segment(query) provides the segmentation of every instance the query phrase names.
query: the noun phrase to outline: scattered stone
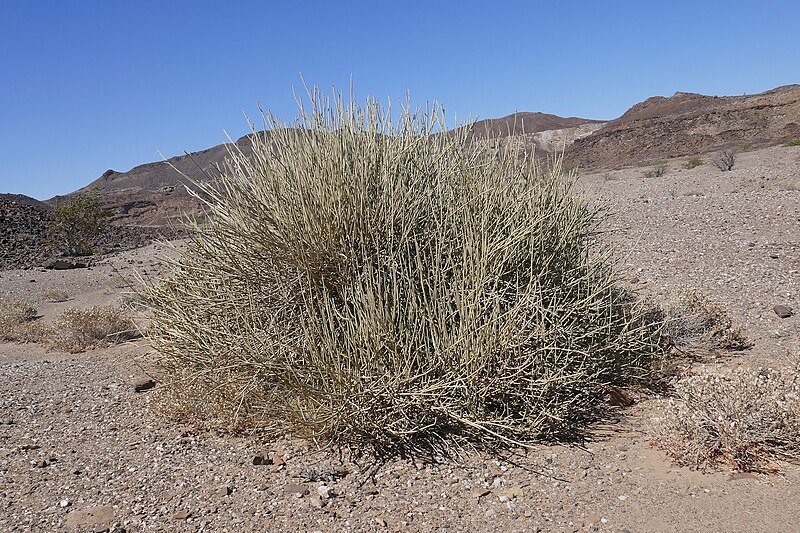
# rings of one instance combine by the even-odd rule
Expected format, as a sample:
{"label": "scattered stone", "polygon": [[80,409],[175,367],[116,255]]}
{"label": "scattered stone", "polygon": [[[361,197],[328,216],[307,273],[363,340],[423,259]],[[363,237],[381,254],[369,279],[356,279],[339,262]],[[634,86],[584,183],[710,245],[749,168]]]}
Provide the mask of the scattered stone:
{"label": "scattered stone", "polygon": [[491,494],[492,491],[486,488],[475,488],[472,493],[475,498],[480,499]]}
{"label": "scattered stone", "polygon": [[213,492],[218,496],[223,497],[227,497],[233,493],[233,489],[231,486],[227,485],[223,485],[219,487]]}
{"label": "scattered stone", "polygon": [[506,490],[506,495],[511,499],[522,497],[524,493],[521,487],[515,486]]}
{"label": "scattered stone", "polygon": [[309,502],[311,506],[320,509],[325,506],[326,502],[324,502],[321,498],[316,496],[313,496],[309,498]]}
{"label": "scattered stone", "polygon": [[320,485],[317,489],[317,494],[324,500],[330,499],[333,495],[332,490],[329,486],[325,485]]}
{"label": "scattered stone", "polygon": [[601,517],[596,514],[593,513],[588,516],[586,520],[589,524],[595,525],[601,523]]}
{"label": "scattered stone", "polygon": [[73,530],[105,531],[109,530],[122,533],[126,530],[116,527],[112,529],[114,521],[114,509],[110,506],[98,506],[74,510],[69,513],[66,518],[66,525],[68,529]]}
{"label": "scattered stone", "polygon": [[271,459],[261,454],[255,454],[252,459],[252,463],[254,466],[267,465],[273,464]]}
{"label": "scattered stone", "polygon": [[68,270],[80,268],[86,268],[87,264],[75,261],[73,261],[61,258],[55,258],[46,262],[43,266],[45,269],[54,270]]}
{"label": "scattered stone", "polygon": [[288,495],[293,495],[298,498],[302,498],[310,493],[309,489],[305,485],[299,484],[290,484],[285,487],[285,493]]}
{"label": "scattered stone", "polygon": [[278,454],[274,454],[270,456],[270,463],[276,466],[282,466],[286,464],[285,461],[284,457]]}
{"label": "scattered stone", "polygon": [[606,392],[605,401],[610,405],[621,407],[631,407],[635,402],[635,398],[628,392],[618,387],[612,386],[608,386]]}
{"label": "scattered stone", "polygon": [[61,501],[60,499],[59,505],[61,508],[65,508],[70,506],[71,504],[70,500],[66,499],[62,499]]}
{"label": "scattered stone", "polygon": [[137,394],[151,389],[155,387],[157,383],[153,379],[149,378],[138,378],[134,383],[134,390]]}
{"label": "scattered stone", "polygon": [[184,520],[188,519],[191,515],[190,511],[181,510],[183,511],[179,511],[172,516],[173,520]]}
{"label": "scattered stone", "polygon": [[783,305],[774,305],[773,309],[777,316],[781,318],[788,318],[793,315],[793,311],[792,307],[787,306]]}

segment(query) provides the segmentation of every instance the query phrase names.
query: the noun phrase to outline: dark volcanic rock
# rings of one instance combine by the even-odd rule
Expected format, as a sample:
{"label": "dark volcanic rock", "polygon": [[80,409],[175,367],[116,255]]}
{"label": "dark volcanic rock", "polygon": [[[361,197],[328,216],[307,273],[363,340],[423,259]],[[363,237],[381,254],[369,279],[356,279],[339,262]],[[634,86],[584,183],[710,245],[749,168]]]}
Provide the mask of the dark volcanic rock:
{"label": "dark volcanic rock", "polygon": [[42,204],[34,199],[18,195],[0,195],[0,269],[17,268],[28,268],[40,263],[46,257],[48,250],[44,242],[44,238],[49,220],[49,210]]}
{"label": "dark volcanic rock", "polygon": [[53,258],[43,264],[43,268],[47,269],[56,270],[67,270],[79,268],[83,268],[88,267],[86,263],[70,260],[62,258]]}

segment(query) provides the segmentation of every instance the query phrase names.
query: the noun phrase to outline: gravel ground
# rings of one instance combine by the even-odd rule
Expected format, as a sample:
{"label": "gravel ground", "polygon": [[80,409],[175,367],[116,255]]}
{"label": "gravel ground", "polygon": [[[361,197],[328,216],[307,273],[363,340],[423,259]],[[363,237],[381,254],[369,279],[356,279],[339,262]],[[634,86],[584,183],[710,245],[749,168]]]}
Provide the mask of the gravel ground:
{"label": "gravel ground", "polygon": [[[381,467],[373,479],[366,474],[367,466],[294,439],[227,435],[194,429],[155,415],[150,407],[158,390],[134,392],[147,376],[137,362],[148,347],[142,342],[79,354],[48,352],[36,345],[0,344],[0,531],[651,531],[791,531],[800,523],[800,466],[780,463],[778,475],[733,474],[723,471],[703,473],[675,466],[649,443],[649,427],[659,415],[659,401],[646,399],[618,414],[619,419],[594,430],[593,438],[579,446],[542,446],[519,455],[499,457],[482,454],[430,464],[398,460]],[[666,176],[644,179],[640,168],[580,177],[579,183],[591,195],[609,200],[616,214],[611,224],[621,229],[613,238],[624,253],[630,281],[644,296],[664,299],[678,287],[698,288],[726,306],[756,344],[752,350],[707,364],[722,368],[743,365],[780,365],[784,352],[800,353],[800,321],[797,315],[781,320],[771,308],[778,303],[800,309],[800,148],[775,148],[740,154],[735,170],[723,174],[710,165],[679,171],[680,161],[673,161]],[[0,271],[0,297],[21,297],[37,304],[46,321],[64,307],[118,302],[133,271],[155,280],[162,272],[157,245],[112,256],[89,271]],[[74,298],[58,305],[45,302],[42,294],[54,289],[66,290]]]}

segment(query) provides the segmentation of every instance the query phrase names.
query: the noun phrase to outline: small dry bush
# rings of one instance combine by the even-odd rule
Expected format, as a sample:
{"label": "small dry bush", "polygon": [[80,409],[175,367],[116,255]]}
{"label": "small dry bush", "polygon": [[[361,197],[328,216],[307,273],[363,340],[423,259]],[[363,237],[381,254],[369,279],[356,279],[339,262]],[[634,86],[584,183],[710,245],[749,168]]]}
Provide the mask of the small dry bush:
{"label": "small dry bush", "polygon": [[[392,113],[370,100],[364,108],[336,97],[331,103],[315,92],[293,128],[266,116],[269,132],[252,133],[252,156],[233,150],[218,182],[199,186],[211,219],[198,227],[170,277],[147,291],[151,320],[148,336],[162,365],[179,386],[189,386],[183,404],[190,410],[226,406],[228,418],[243,417],[264,429],[288,432],[377,454],[448,452],[454,445],[491,446],[570,437],[596,416],[607,389],[646,383],[658,373],[663,358],[659,327],[637,301],[619,287],[613,259],[598,229],[605,212],[573,191],[573,181],[555,165],[545,173],[522,154],[499,146],[468,149],[469,127],[445,135],[444,113],[404,110],[395,121]],[[219,391],[220,404],[192,397],[209,389]]]}
{"label": "small dry bush", "polygon": [[800,139],[793,139],[784,143],[783,147],[791,147],[800,146]]}
{"label": "small dry bush", "polygon": [[683,165],[683,169],[691,169],[695,168],[704,164],[703,160],[700,157],[694,156],[686,160],[686,161]]}
{"label": "small dry bush", "polygon": [[786,372],[768,368],[756,370],[739,368],[726,375],[703,374],[682,378],[676,385],[676,397],[667,402],[665,415],[657,431],[655,442],[679,463],[695,467],[726,465],[741,471],[766,471],[769,461],[777,459],[796,461],[800,456],[800,367]]}
{"label": "small dry bush", "polygon": [[734,166],[736,157],[736,153],[733,149],[724,150],[712,159],[713,164],[721,171],[731,171]]}
{"label": "small dry bush", "polygon": [[138,337],[139,333],[133,320],[121,310],[111,306],[102,307],[98,306],[86,309],[80,309],[74,308],[65,310],[47,331],[45,343],[54,349],[74,353],[100,347],[104,347],[116,344]]}
{"label": "small dry bush", "polygon": [[35,320],[37,316],[37,311],[35,307],[23,301],[15,299],[0,299],[0,341],[23,342],[35,342],[38,336],[38,328]]}
{"label": "small dry bush", "polygon": [[667,168],[666,164],[659,164],[645,171],[642,175],[642,177],[647,179],[664,176],[667,172]]}
{"label": "small dry bush", "polygon": [[46,291],[42,295],[42,299],[50,303],[56,303],[65,302],[69,300],[70,296],[68,292],[64,290],[55,289]]}
{"label": "small dry bush", "polygon": [[739,327],[734,325],[725,307],[712,301],[705,295],[695,290],[681,290],[676,292],[674,299],[665,306],[664,336],[675,349],[682,353],[697,357],[714,354],[720,351],[735,351],[748,349],[753,345]]}

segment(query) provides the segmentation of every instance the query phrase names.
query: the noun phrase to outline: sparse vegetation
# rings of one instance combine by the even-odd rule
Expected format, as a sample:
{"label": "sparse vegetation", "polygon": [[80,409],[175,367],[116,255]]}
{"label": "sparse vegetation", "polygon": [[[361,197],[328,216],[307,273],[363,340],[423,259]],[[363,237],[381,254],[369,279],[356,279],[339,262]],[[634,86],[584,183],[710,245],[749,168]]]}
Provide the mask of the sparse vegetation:
{"label": "sparse vegetation", "polygon": [[132,319],[124,312],[112,306],[96,307],[81,309],[74,308],[65,310],[47,332],[46,344],[55,349],[75,353],[99,347],[114,345],[140,336],[138,330]]}
{"label": "sparse vegetation", "polygon": [[114,307],[94,307],[87,309],[68,308],[49,326],[38,320],[36,308],[17,299],[0,299],[0,341],[23,342],[38,342],[50,348],[75,353],[98,347],[110,346],[140,336],[135,324],[128,315]]}
{"label": "sparse vegetation", "polygon": [[736,154],[734,150],[728,149],[719,153],[716,157],[712,159],[713,164],[721,171],[730,171],[734,168]]}
{"label": "sparse vegetation", "polygon": [[743,143],[738,146],[738,151],[741,152],[749,152],[755,150],[755,146],[751,143]]}
{"label": "sparse vegetation", "polygon": [[687,161],[683,164],[683,168],[688,170],[695,168],[704,164],[704,161],[700,157],[694,156],[687,159]]}
{"label": "sparse vegetation", "polygon": [[800,396],[799,367],[789,372],[768,368],[754,370],[739,368],[725,375],[703,374],[681,379],[676,386],[676,398],[668,401],[665,417],[657,431],[656,443],[670,454],[677,462],[694,467],[725,465],[740,471],[768,471],[770,461],[777,459],[800,460]]}
{"label": "sparse vegetation", "polygon": [[[618,287],[611,254],[599,241],[604,210],[580,198],[557,166],[546,174],[518,152],[497,146],[490,158],[464,148],[467,131],[451,136],[437,135],[444,127],[442,112],[404,112],[395,126],[391,114],[371,101],[364,108],[335,99],[331,105],[316,93],[294,128],[267,116],[271,137],[253,133],[253,158],[234,151],[219,184],[201,186],[212,219],[200,228],[169,278],[146,292],[153,316],[148,335],[168,373],[183,377],[176,385],[201,382],[227,399],[227,419],[252,417],[260,426],[380,454],[442,452],[465,443],[481,447],[569,437],[595,418],[607,388],[643,384],[658,374],[663,356],[659,326],[640,303]],[[207,402],[202,399],[185,404],[202,410]]]}
{"label": "sparse vegetation", "polygon": [[783,147],[789,147],[800,146],[800,139],[793,139],[784,143]]}
{"label": "sparse vegetation", "polygon": [[59,201],[54,208],[51,222],[48,227],[48,242],[66,255],[73,256],[90,255],[93,251],[94,240],[100,235],[112,213],[102,207],[99,198],[96,194],[87,193],[69,197],[66,201]]}
{"label": "sparse vegetation", "polygon": [[33,324],[37,316],[36,308],[29,304],[23,301],[15,299],[0,299],[0,341],[25,342],[32,340],[33,332]]}
{"label": "sparse vegetation", "polygon": [[696,357],[700,357],[722,351],[735,351],[748,349],[753,345],[739,327],[734,325],[725,307],[712,301],[706,296],[695,290],[678,290],[672,301],[666,305],[664,334],[672,346],[680,352]]}
{"label": "sparse vegetation", "polygon": [[65,302],[69,300],[70,296],[68,292],[64,290],[56,289],[45,291],[42,295],[42,299],[47,302],[52,303],[56,303]]}
{"label": "sparse vegetation", "polygon": [[642,177],[648,179],[656,177],[661,177],[667,173],[667,168],[666,164],[659,164],[645,171],[642,175]]}

